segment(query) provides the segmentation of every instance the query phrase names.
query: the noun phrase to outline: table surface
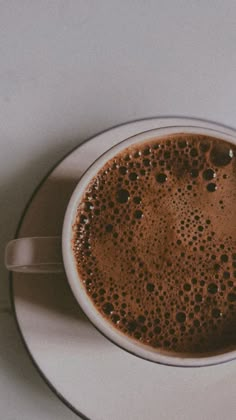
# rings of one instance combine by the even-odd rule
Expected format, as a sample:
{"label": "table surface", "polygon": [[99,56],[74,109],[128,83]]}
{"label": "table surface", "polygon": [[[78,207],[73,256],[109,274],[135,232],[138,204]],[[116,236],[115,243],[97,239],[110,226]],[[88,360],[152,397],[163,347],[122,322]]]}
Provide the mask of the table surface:
{"label": "table surface", "polygon": [[[0,202],[1,237],[0,242],[2,261],[6,242],[13,237],[23,209],[36,186],[53,165],[81,141],[99,131],[126,121],[145,117],[170,115],[189,116],[213,120],[236,128],[236,86],[235,82],[236,66],[236,5],[235,1],[203,0],[193,2],[186,0],[173,1],[163,0],[119,0],[47,0],[39,2],[35,0],[0,0]],[[14,322],[10,305],[8,274],[1,263],[0,300],[0,411],[5,420],[70,420],[79,418],[61,403],[44,382],[32,364],[22,344]]]}

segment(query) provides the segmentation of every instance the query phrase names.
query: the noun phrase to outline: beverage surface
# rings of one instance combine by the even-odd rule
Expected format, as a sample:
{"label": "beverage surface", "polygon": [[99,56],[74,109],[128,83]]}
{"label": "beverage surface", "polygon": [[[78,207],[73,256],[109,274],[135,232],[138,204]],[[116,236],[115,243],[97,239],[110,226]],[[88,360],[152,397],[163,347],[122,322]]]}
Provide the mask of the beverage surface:
{"label": "beverage surface", "polygon": [[201,354],[234,347],[236,342],[236,148],[233,144],[211,137],[193,134],[177,134],[161,139],[156,139],[129,147],[107,162],[90,183],[78,208],[73,230],[73,250],[79,275],[90,299],[101,314],[116,328],[126,335],[152,348],[173,353]]}

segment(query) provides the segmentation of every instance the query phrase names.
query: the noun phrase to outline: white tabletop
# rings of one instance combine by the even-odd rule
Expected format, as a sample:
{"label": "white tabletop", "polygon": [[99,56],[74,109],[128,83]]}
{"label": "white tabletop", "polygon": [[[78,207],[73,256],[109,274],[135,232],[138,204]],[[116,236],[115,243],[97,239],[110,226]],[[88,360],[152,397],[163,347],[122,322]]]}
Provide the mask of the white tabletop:
{"label": "white tabletop", "polygon": [[[235,82],[236,66],[236,1],[201,0],[197,1],[181,0],[119,0],[52,0],[48,1],[28,0],[0,0],[0,189],[1,251],[3,256],[5,243],[13,236],[22,211],[31,194],[44,175],[60,158],[81,141],[95,133],[116,124],[129,120],[156,115],[185,115],[214,120],[236,128],[236,86]],[[43,381],[31,362],[22,345],[11,314],[8,292],[8,274],[1,265],[0,300],[0,406],[1,418],[8,420],[68,420],[79,418],[62,404]]]}

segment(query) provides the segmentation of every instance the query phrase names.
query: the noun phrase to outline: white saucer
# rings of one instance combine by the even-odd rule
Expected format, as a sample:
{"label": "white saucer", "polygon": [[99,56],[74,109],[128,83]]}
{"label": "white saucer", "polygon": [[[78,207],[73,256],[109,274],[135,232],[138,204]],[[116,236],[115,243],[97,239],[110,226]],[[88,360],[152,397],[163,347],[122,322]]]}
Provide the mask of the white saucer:
{"label": "white saucer", "polygon": [[[236,384],[236,362],[231,362],[221,365],[202,368],[178,368],[159,365],[138,358],[117,347],[101,335],[82,314],[72,295],[64,275],[45,275],[13,274],[12,279],[12,296],[17,322],[27,349],[40,372],[51,387],[69,407],[84,418],[95,420],[176,420],[211,420],[234,419],[236,410],[235,388]],[[97,157],[111,146],[126,138],[139,132],[154,128],[170,125],[202,125],[201,121],[189,119],[167,118],[153,118],[119,126],[100,134],[81,145],[68,156],[48,175],[34,195],[23,217],[18,233],[18,237],[56,235],[60,234],[64,212],[69,198],[80,176]],[[215,124],[204,121],[204,126],[215,128]],[[232,130],[222,126],[223,130],[232,134]]]}

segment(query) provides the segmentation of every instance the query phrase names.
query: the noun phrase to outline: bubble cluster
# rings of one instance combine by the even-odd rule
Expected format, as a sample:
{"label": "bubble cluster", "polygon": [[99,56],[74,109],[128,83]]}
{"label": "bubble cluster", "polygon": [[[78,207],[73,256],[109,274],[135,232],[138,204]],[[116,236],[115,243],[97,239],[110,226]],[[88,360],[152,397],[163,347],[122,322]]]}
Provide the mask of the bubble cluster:
{"label": "bubble cluster", "polygon": [[165,351],[189,354],[211,352],[236,345],[236,169],[236,146],[221,140],[206,136],[190,134],[176,134],[163,139],[157,139],[127,148],[108,162],[90,183],[78,208],[73,231],[73,249],[79,273],[87,293],[103,316],[121,332],[148,346]]}

